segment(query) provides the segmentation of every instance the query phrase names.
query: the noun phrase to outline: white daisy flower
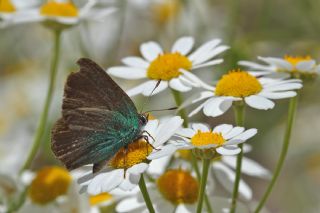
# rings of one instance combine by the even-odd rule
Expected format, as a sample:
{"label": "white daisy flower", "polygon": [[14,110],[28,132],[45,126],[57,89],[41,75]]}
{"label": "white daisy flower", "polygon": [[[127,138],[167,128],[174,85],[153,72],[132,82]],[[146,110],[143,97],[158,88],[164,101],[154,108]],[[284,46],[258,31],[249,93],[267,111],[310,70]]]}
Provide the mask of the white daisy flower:
{"label": "white daisy flower", "polygon": [[238,64],[247,67],[252,75],[259,76],[263,76],[272,74],[278,72],[285,73],[295,77],[303,76],[320,74],[320,65],[316,63],[316,61],[309,56],[303,57],[299,56],[295,57],[291,56],[285,56],[284,58],[266,57],[258,57],[259,60],[266,64],[261,64],[253,62],[247,61],[239,61]]}
{"label": "white daisy flower", "polygon": [[99,21],[103,20],[106,16],[115,11],[115,8],[94,8],[98,2],[97,0],[89,0],[82,8],[78,8],[69,0],[62,1],[56,0],[50,0],[42,5],[40,8],[36,8],[30,9],[16,13],[11,17],[11,22],[14,24],[20,23],[35,22],[44,22],[51,26],[56,28],[60,28],[69,27],[77,24],[84,20],[94,20]]}
{"label": "white daisy flower", "polygon": [[153,94],[156,94],[164,90],[169,87],[180,92],[185,92],[190,91],[193,87],[208,86],[191,72],[191,71],[199,68],[206,67],[222,63],[224,59],[213,59],[214,57],[228,49],[230,47],[223,45],[219,45],[221,41],[220,39],[214,39],[207,42],[190,54],[194,44],[194,39],[191,37],[182,37],[176,41],[170,51],[164,51],[158,43],[151,41],[152,42],[143,43],[140,47],[140,51],[143,57],[126,57],[121,61],[127,66],[112,67],[108,69],[108,73],[119,78],[130,79],[148,79],[147,81],[127,91],[130,96],[141,94],[145,96],[149,96],[152,90],[160,79],[162,81]]}
{"label": "white daisy flower", "polygon": [[180,136],[181,139],[178,139],[174,141],[170,141],[165,145],[159,151],[155,151],[147,158],[151,160],[160,158],[164,156],[171,155],[176,151],[180,149],[212,149],[216,152],[221,155],[234,155],[238,154],[241,150],[238,146],[238,144],[241,144],[252,137],[257,133],[257,129],[254,128],[246,130],[242,127],[233,127],[232,125],[224,124],[217,126],[213,129],[211,129],[206,125],[199,123],[195,123],[191,125],[191,128],[181,128],[176,134]]}
{"label": "white daisy flower", "polygon": [[195,98],[191,98],[190,100],[183,104],[183,107],[204,100],[206,100],[189,114],[189,118],[203,109],[204,115],[215,117],[223,114],[231,107],[233,102],[243,101],[248,105],[253,108],[262,110],[266,110],[274,108],[275,104],[272,100],[288,98],[296,96],[295,90],[302,88],[301,80],[297,79],[283,80],[285,79],[257,78],[247,72],[238,70],[236,71],[232,71],[225,75],[217,82],[216,86],[201,92],[200,95]]}
{"label": "white daisy flower", "polygon": [[[173,212],[180,213],[192,213],[196,211],[198,196],[199,184],[196,178],[188,171],[181,169],[169,169],[158,178],[155,183],[149,184],[148,189],[149,194],[154,208],[157,213]],[[120,213],[136,212],[140,212],[147,213],[148,210],[143,200],[141,193],[137,192],[135,196],[131,196],[119,202],[119,203],[116,207],[116,211]],[[220,212],[229,208],[230,204],[229,199],[217,197],[209,196],[209,200],[215,211]],[[240,204],[240,208],[243,212],[247,212],[247,208]]]}
{"label": "white daisy flower", "polygon": [[140,175],[148,169],[148,163],[150,162],[147,158],[152,151],[153,147],[157,148],[171,138],[179,128],[181,128],[183,121],[179,116],[175,116],[160,124],[158,120],[152,120],[148,122],[144,130],[148,132],[153,137],[148,139],[151,143],[154,140],[151,147],[151,145],[143,140],[136,141],[128,146],[128,151],[123,148],[117,152],[113,158],[109,160],[106,168],[96,174],[92,174],[91,170],[77,181],[83,186],[81,190],[82,192],[86,191],[93,196],[105,192],[109,192],[115,188],[119,188],[123,190],[132,190],[138,183],[140,179]]}

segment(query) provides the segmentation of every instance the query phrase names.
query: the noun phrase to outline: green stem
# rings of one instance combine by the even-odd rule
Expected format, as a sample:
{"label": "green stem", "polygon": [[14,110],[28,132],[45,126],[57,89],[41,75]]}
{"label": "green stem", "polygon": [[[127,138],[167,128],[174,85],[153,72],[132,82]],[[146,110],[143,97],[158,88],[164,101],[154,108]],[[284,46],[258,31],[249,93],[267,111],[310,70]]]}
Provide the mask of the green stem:
{"label": "green stem", "polygon": [[[234,213],[236,210],[237,201],[239,189],[239,185],[241,176],[241,170],[242,164],[243,152],[242,147],[243,149],[243,144],[239,144],[239,148],[241,149],[240,153],[237,155],[236,168],[236,174],[233,191],[232,196],[231,204],[230,209],[230,213]],[[240,103],[236,105],[235,104],[234,108],[236,123],[236,125],[240,126],[244,126],[245,106],[243,103]]]}
{"label": "green stem", "polygon": [[266,191],[259,203],[255,211],[255,213],[256,213],[260,212],[272,190],[276,182],[282,168],[288,151],[290,140],[293,125],[297,108],[298,96],[298,95],[294,97],[290,99],[290,101],[288,113],[288,117],[286,129],[284,137],[283,144],[280,156],[272,178]]}
{"label": "green stem", "polygon": [[[183,101],[183,99],[180,92],[177,91],[172,89],[172,94],[176,103],[177,107],[181,106],[181,105]],[[179,110],[179,114],[184,120],[183,125],[185,128],[188,127],[188,123],[189,123],[187,115],[185,109],[181,109]]]}
{"label": "green stem", "polygon": [[155,211],[153,207],[152,202],[148,193],[147,189],[143,175],[142,173],[139,181],[139,187],[142,194],[147,207],[150,213],[155,213]]}
{"label": "green stem", "polygon": [[203,167],[201,180],[200,187],[198,203],[197,209],[197,213],[201,213],[202,211],[203,201],[206,193],[205,192],[205,191],[207,180],[209,169],[210,163],[210,159],[203,159]]}
{"label": "green stem", "polygon": [[49,84],[46,97],[44,106],[38,125],[35,135],[32,147],[26,160],[22,168],[20,169],[19,174],[23,173],[22,172],[30,167],[33,160],[41,144],[41,139],[42,139],[45,132],[46,127],[49,113],[50,107],[52,101],[55,85],[56,78],[59,59],[60,45],[61,31],[55,31],[54,36],[54,44],[53,53],[50,70]]}

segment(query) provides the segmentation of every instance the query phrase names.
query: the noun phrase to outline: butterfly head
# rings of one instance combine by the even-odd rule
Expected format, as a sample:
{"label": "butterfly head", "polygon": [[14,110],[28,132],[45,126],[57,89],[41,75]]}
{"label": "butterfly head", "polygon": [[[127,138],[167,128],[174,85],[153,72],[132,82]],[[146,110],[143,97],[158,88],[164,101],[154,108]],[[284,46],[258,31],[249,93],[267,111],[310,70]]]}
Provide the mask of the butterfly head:
{"label": "butterfly head", "polygon": [[145,126],[147,123],[149,119],[149,113],[141,113],[139,117],[139,122],[140,126]]}

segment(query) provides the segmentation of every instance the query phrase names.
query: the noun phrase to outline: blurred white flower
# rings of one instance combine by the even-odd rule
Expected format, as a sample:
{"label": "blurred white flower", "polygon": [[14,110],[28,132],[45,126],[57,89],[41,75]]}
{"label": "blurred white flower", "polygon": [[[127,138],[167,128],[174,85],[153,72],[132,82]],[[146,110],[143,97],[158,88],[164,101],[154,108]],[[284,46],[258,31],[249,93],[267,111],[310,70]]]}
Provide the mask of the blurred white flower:
{"label": "blurred white flower", "polygon": [[224,59],[213,59],[214,57],[228,49],[230,47],[223,45],[219,45],[221,41],[220,39],[214,39],[207,42],[190,54],[194,44],[194,39],[191,37],[182,37],[176,41],[170,51],[164,51],[158,43],[153,41],[144,43],[140,46],[140,51],[143,57],[143,58],[134,56],[125,58],[121,61],[127,66],[110,67],[107,72],[114,76],[126,79],[148,79],[147,81],[127,91],[128,95],[131,96],[141,94],[148,97],[159,80],[161,80],[160,84],[155,90],[153,94],[156,94],[164,90],[169,87],[180,92],[185,92],[189,91],[194,87],[209,87],[190,71],[200,68],[211,66],[222,63]]}
{"label": "blurred white flower", "polygon": [[189,118],[203,109],[204,115],[215,117],[223,114],[231,107],[233,102],[243,101],[248,105],[253,108],[262,110],[266,110],[274,108],[275,104],[272,100],[288,98],[296,96],[295,90],[302,88],[301,80],[297,79],[292,79],[286,80],[282,79],[262,78],[257,78],[247,72],[238,70],[239,71],[232,71],[222,77],[217,83],[215,87],[212,87],[202,92],[196,97],[191,98],[184,103],[182,107],[183,107],[205,100],[202,104],[201,104],[189,114]]}
{"label": "blurred white flower", "polygon": [[300,75],[313,75],[320,74],[320,65],[316,63],[316,61],[309,56],[304,57],[296,56],[298,57],[288,56],[283,57],[285,58],[265,57],[260,57],[259,55],[258,59],[266,64],[261,64],[249,61],[239,61],[238,64],[246,67],[252,75],[259,76],[263,76],[272,74],[278,72],[286,73],[288,76],[297,74]]}
{"label": "blurred white flower", "polygon": [[115,154],[113,158],[109,160],[105,168],[96,174],[92,174],[91,167],[87,167],[91,169],[85,174],[78,181],[82,186],[81,192],[87,191],[90,195],[96,195],[105,192],[109,192],[116,188],[119,188],[125,191],[134,189],[140,179],[140,175],[148,169],[148,155],[153,151],[153,147],[157,148],[170,139],[181,126],[183,121],[179,116],[175,116],[161,123],[157,120],[153,120],[149,121],[144,129],[149,134],[153,137],[148,139],[152,144],[152,146],[143,140],[136,141],[128,145],[128,148],[123,148]]}

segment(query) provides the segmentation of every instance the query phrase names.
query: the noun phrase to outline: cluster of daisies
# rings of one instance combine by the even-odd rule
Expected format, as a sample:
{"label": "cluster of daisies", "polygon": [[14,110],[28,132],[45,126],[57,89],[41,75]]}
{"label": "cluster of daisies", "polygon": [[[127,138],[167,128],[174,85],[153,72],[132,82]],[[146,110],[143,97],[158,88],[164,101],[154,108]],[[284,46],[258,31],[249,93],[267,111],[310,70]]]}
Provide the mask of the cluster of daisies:
{"label": "cluster of daisies", "polygon": [[[91,164],[70,173],[59,167],[46,167],[35,173],[24,173],[20,179],[13,180],[7,177],[1,177],[1,184],[5,185],[10,198],[23,194],[28,194],[25,204],[17,202],[11,206],[13,210],[21,208],[19,212],[58,212],[60,208],[67,209],[67,212],[98,212],[102,209],[115,208],[117,212],[147,212],[152,209],[156,212],[192,212],[199,211],[199,200],[204,198],[204,212],[227,212],[230,207],[230,197],[217,196],[216,187],[217,182],[231,195],[236,181],[237,155],[250,152],[253,147],[244,143],[257,134],[257,128],[244,128],[242,123],[237,125],[223,124],[212,126],[199,122],[187,123],[187,117],[181,116],[169,116],[157,119],[150,115],[149,120],[144,129],[151,144],[143,140],[135,141],[126,148],[120,149],[100,172],[93,174]],[[126,91],[130,97],[138,95],[153,96],[170,89],[175,97],[183,93],[194,93],[188,99],[178,103],[178,114],[191,106],[190,113],[186,116],[191,117],[202,111],[205,116],[216,117],[223,115],[232,107],[242,109],[246,106],[256,109],[267,110],[274,108],[275,100],[295,97],[298,90],[302,88],[302,79],[312,78],[320,73],[320,66],[310,56],[302,57],[285,56],[285,58],[257,57],[263,64],[247,61],[238,61],[244,69],[236,69],[228,71],[217,81],[199,78],[196,70],[222,64],[224,60],[218,56],[230,48],[219,39],[213,39],[196,48],[194,37],[181,37],[173,44],[171,50],[165,50],[156,42],[145,42],[140,47],[141,57],[131,56],[122,59],[123,65],[109,68],[106,72],[114,77],[132,80],[146,79],[144,82]],[[60,29],[78,24],[82,20],[90,19],[101,20],[115,8],[95,8],[97,0],[89,0],[83,8],[79,9],[71,2],[49,1],[40,7],[13,4],[10,0],[0,0],[0,27],[27,22],[42,22],[52,27]],[[269,180],[272,174],[258,163],[243,156],[241,172],[246,175]],[[237,205],[237,212],[249,212],[253,195],[251,187],[241,178],[238,186],[240,201]],[[202,160],[208,162],[208,177],[205,181],[205,188],[199,183],[204,171],[198,168]],[[151,202],[152,207],[147,204],[146,191]],[[0,203],[0,210],[9,210]],[[21,191],[24,186],[28,187],[26,191]],[[203,197],[201,192],[202,188],[205,192]]]}

